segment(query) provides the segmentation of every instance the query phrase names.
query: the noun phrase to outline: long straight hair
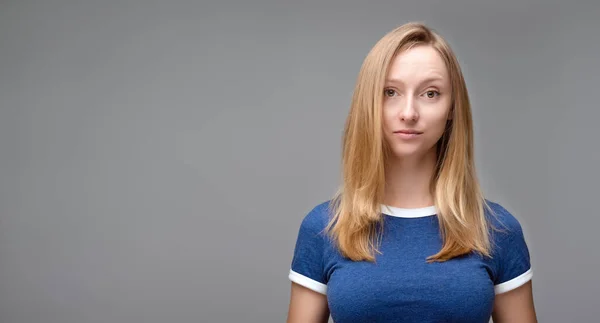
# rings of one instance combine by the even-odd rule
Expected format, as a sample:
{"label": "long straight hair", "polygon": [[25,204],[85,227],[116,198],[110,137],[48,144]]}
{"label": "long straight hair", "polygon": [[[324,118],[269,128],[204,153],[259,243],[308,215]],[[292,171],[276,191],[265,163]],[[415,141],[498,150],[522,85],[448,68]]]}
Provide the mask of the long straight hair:
{"label": "long straight hair", "polygon": [[419,22],[411,22],[395,28],[377,42],[365,58],[357,79],[348,116],[344,128],[342,148],[342,182],[330,204],[332,216],[326,228],[343,256],[355,261],[374,261],[381,237],[379,228],[383,223],[382,207],[385,183],[385,161],[391,152],[382,134],[382,104],[385,78],[396,55],[417,45],[429,45],[440,54],[448,70],[452,89],[451,118],[447,122],[445,131],[436,146],[437,158],[434,174],[429,185],[437,212],[443,245],[438,253],[427,258],[428,262],[437,261],[441,262],[475,251],[486,256],[491,255],[489,225],[483,208],[491,210],[480,188],[474,166],[473,125],[470,104],[466,86],[461,70],[455,55],[446,41],[432,29]]}

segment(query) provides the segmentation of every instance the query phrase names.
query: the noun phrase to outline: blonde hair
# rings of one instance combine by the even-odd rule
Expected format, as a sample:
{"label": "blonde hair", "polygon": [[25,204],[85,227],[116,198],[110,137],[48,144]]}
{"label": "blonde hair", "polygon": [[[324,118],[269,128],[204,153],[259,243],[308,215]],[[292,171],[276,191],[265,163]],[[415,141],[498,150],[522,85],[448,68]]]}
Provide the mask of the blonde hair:
{"label": "blonde hair", "polygon": [[487,204],[479,185],[475,170],[473,140],[473,125],[467,88],[457,59],[447,42],[433,30],[421,23],[411,22],[395,28],[377,42],[365,58],[359,73],[344,131],[342,150],[342,183],[330,204],[332,216],[326,229],[335,242],[342,255],[355,261],[375,261],[374,252],[378,252],[379,236],[377,228],[384,223],[380,207],[383,203],[385,174],[384,162],[390,152],[382,134],[382,105],[385,79],[392,60],[399,53],[417,45],[428,45],[435,49],[443,59],[449,73],[452,90],[451,118],[437,146],[437,163],[430,185],[439,221],[443,245],[438,253],[427,258],[428,262],[438,261],[442,262],[473,251],[490,256],[489,224],[485,217],[484,208],[491,209]]}

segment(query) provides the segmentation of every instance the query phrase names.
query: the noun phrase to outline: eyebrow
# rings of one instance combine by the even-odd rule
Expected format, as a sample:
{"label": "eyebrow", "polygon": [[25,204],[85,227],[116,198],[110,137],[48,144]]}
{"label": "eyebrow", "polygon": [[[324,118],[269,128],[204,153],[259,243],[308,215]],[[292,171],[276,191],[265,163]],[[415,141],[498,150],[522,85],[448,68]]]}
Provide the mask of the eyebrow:
{"label": "eyebrow", "polygon": [[[431,82],[437,81],[441,81],[445,80],[441,77],[437,76],[431,76],[433,77],[429,77],[421,81],[420,84],[430,83]],[[399,79],[386,79],[386,83],[396,83],[403,84],[403,81]]]}

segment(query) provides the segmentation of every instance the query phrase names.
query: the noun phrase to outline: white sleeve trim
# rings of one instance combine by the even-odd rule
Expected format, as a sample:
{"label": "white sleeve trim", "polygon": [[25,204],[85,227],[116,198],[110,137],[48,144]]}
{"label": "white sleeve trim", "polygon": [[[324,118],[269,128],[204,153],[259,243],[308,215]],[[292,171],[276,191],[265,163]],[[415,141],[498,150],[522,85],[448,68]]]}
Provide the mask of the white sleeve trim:
{"label": "white sleeve trim", "polygon": [[327,291],[327,285],[323,284],[305,276],[298,273],[290,269],[289,275],[289,279],[293,282],[299,284],[316,292],[326,295]]}
{"label": "white sleeve trim", "polygon": [[496,295],[510,291],[519,287],[526,283],[532,279],[533,272],[531,268],[524,273],[510,280],[500,284],[494,285],[494,290]]}

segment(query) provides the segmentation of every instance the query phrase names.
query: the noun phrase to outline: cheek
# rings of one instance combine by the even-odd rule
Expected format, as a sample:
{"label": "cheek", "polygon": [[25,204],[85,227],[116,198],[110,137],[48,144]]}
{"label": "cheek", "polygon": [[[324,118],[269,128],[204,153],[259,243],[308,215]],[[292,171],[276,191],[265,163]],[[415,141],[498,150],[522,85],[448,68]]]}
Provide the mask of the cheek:
{"label": "cheek", "polygon": [[445,112],[440,113],[440,109],[436,111],[432,111],[427,117],[427,125],[428,131],[431,137],[430,138],[431,140],[436,141],[440,138],[444,131],[448,120],[448,110],[444,110]]}
{"label": "cheek", "polygon": [[428,139],[432,144],[437,143],[442,136],[444,132],[446,125],[446,120],[444,119],[438,122],[437,121],[435,125],[432,124],[429,132],[429,137]]}
{"label": "cheek", "polygon": [[394,119],[394,117],[388,110],[384,109],[382,115],[382,120],[383,140],[385,140],[388,144],[392,142],[393,142],[393,137],[392,132],[394,127],[396,127],[396,122]]}
{"label": "cheek", "polygon": [[382,113],[382,121],[384,129],[388,130],[392,128],[394,124],[395,120],[395,115],[393,111],[390,111],[393,109],[385,108],[384,106]]}
{"label": "cheek", "polygon": [[434,118],[432,118],[432,123],[431,121],[430,125],[433,129],[434,127],[436,131],[443,132],[443,131],[448,120],[446,114],[438,116],[437,116]]}

